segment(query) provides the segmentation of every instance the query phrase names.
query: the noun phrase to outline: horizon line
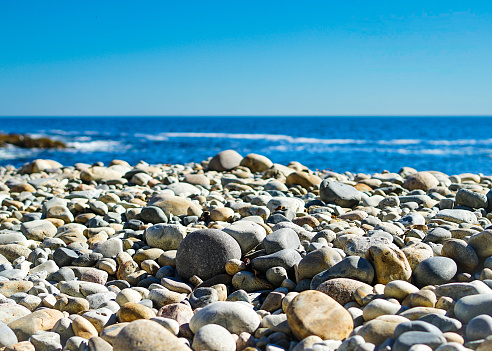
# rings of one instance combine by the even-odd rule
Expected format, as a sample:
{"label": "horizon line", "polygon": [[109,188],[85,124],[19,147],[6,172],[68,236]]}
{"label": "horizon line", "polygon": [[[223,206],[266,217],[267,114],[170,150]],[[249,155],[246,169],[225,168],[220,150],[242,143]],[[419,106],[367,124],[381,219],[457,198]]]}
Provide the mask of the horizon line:
{"label": "horizon line", "polygon": [[183,118],[223,117],[238,118],[245,117],[257,118],[266,117],[311,117],[315,118],[332,117],[364,118],[377,117],[413,117],[417,118],[428,117],[450,117],[454,118],[459,117],[492,117],[492,114],[472,114],[468,115],[464,114],[454,114],[450,115],[444,114],[432,114],[428,115],[424,114],[413,115],[395,114],[396,115],[388,114],[381,114],[347,115],[343,114],[339,115],[279,115],[275,114],[259,115],[253,115],[241,114],[233,115],[223,114],[211,115],[213,114],[199,115],[135,115],[128,114],[122,115],[45,115],[47,114],[37,115],[0,115],[0,118],[27,118],[38,117],[43,118],[48,117],[61,118],[68,117],[77,118],[75,117],[84,118],[114,118],[118,117],[131,118],[157,118],[161,117],[168,118],[174,117]]}

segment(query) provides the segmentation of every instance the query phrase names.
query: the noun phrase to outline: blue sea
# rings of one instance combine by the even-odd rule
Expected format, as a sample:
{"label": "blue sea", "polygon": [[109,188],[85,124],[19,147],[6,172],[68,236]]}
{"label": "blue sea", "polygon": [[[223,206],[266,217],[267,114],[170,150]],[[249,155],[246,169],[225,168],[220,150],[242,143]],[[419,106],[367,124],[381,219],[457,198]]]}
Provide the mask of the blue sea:
{"label": "blue sea", "polygon": [[422,170],[438,170],[450,175],[466,172],[492,174],[492,117],[96,117],[49,117],[9,118],[0,118],[0,133],[26,133],[35,137],[46,136],[66,142],[71,147],[64,150],[21,149],[14,147],[0,148],[0,165],[10,164],[18,166],[37,158],[50,158],[68,166],[78,162],[91,163],[101,161],[107,164],[114,159],[123,159],[133,165],[142,160],[150,164],[199,162],[225,149],[234,149],[241,154],[256,153],[268,156],[273,162],[285,164],[295,160],[313,169],[371,173],[386,170],[396,173],[403,165]]}

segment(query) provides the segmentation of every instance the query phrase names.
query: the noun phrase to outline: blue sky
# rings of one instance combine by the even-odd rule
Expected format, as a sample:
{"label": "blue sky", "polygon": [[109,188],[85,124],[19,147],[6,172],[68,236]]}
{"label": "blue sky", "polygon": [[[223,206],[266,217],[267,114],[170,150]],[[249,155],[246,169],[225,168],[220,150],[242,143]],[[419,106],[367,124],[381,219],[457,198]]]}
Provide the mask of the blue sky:
{"label": "blue sky", "polygon": [[4,1],[0,2],[0,116],[43,115],[372,115],[492,115],[492,1],[170,1]]}

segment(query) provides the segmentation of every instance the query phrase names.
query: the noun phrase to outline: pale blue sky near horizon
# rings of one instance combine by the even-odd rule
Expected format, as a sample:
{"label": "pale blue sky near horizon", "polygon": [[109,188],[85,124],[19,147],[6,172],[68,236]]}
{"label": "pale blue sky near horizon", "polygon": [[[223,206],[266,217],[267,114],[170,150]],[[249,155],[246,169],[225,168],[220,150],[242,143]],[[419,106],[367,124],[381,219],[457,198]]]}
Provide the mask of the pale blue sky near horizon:
{"label": "pale blue sky near horizon", "polygon": [[160,116],[309,115],[332,116],[355,115],[492,115],[492,3],[485,1],[417,1],[407,2],[383,1],[269,1],[265,2],[199,1],[176,2],[164,1],[131,2],[127,1],[2,1],[0,5],[0,116]]}

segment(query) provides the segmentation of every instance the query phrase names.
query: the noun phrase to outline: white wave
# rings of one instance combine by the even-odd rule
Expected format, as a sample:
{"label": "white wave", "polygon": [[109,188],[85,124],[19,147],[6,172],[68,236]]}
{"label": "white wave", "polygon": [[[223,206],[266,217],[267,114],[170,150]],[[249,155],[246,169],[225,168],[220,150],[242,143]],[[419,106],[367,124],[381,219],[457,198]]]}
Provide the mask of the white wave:
{"label": "white wave", "polygon": [[169,139],[168,137],[159,134],[155,135],[149,134],[144,134],[138,133],[133,135],[135,136],[133,137],[145,139],[152,141],[165,141]]}
{"label": "white wave", "polygon": [[427,142],[430,144],[435,145],[450,146],[471,145],[488,145],[492,144],[492,138],[488,138],[490,139],[467,139],[445,140],[431,140]]}
{"label": "white wave", "polygon": [[77,131],[69,131],[57,129],[52,129],[48,131],[48,133],[53,134],[63,135],[67,136],[72,135],[78,135],[81,133]]}
{"label": "white wave", "polygon": [[[94,140],[96,141],[84,142],[71,142],[67,144],[67,146],[73,148],[78,151],[85,152],[104,151],[102,152],[111,151],[117,151],[126,150],[131,147],[122,143],[118,141],[108,140]],[[65,150],[70,151],[70,148]]]}
{"label": "white wave", "polygon": [[135,134],[136,137],[145,138],[149,140],[167,140],[167,138],[207,138],[230,139],[255,140],[284,141],[291,143],[296,143],[300,144],[304,143],[315,144],[364,144],[368,142],[366,140],[350,139],[323,139],[317,138],[295,137],[286,135],[268,134],[263,134],[219,133],[188,133],[168,132],[170,133],[148,134]]}
{"label": "white wave", "polygon": [[0,160],[8,160],[20,158],[25,158],[30,157],[37,154],[42,150],[38,149],[26,149],[14,146],[10,144],[6,144],[4,147],[0,148]]}
{"label": "white wave", "polygon": [[79,142],[84,142],[91,141],[92,139],[92,137],[88,136],[79,136],[74,138],[74,141]]}
{"label": "white wave", "polygon": [[392,140],[380,140],[376,142],[377,144],[386,145],[411,145],[420,144],[422,141],[419,139],[394,139]]}

